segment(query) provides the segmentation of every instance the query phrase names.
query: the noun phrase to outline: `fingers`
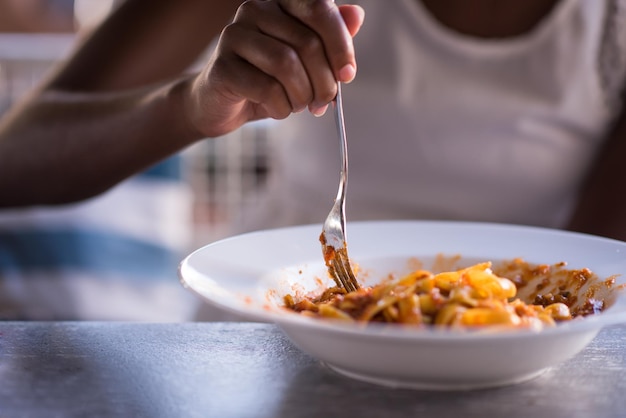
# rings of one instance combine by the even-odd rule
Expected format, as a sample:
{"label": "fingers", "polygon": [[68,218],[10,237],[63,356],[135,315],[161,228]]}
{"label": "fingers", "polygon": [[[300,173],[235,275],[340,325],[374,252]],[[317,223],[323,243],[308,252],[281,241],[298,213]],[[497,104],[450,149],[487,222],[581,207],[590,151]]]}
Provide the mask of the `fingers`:
{"label": "fingers", "polygon": [[353,5],[343,5],[338,7],[350,34],[352,37],[356,36],[364,21],[365,13],[363,9],[359,6]]}
{"label": "fingers", "polygon": [[[247,98],[259,102],[270,97],[259,90],[259,86],[266,89],[276,90],[275,85],[280,87],[280,91],[274,91],[273,95],[280,94],[288,106],[289,111],[297,112],[305,108],[312,99],[311,86],[302,62],[291,48],[273,38],[264,36],[259,33],[240,26],[233,26],[229,31],[225,33],[223,39],[230,45],[230,50],[222,55],[231,54],[230,61],[234,61],[238,66],[230,65],[233,67],[230,73],[243,72],[247,75],[235,78],[242,84],[241,89],[249,92]],[[250,83],[251,72],[254,68],[258,74],[253,77],[258,82],[265,80],[262,84]],[[237,85],[233,85],[232,89],[237,89]],[[279,55],[282,59],[276,60]]]}
{"label": "fingers", "polygon": [[[282,85],[275,79],[239,57],[233,56],[232,59],[224,59],[215,63],[215,70],[211,77],[213,82],[221,85],[226,89],[222,94],[227,99],[218,106],[225,110],[229,109],[228,103],[240,103],[239,107],[248,110],[242,115],[236,114],[230,116],[226,114],[222,115],[226,124],[231,118],[241,119],[237,126],[249,120],[255,120],[268,117],[276,119],[284,119],[292,113],[292,106]],[[216,74],[221,74],[220,80],[215,80]],[[246,100],[240,100],[245,95]],[[226,73],[230,76],[222,76]]]}
{"label": "fingers", "polygon": [[[289,14],[308,26],[320,36],[336,80],[343,82],[351,82],[356,73],[356,65],[351,32],[345,22],[339,8],[335,4],[333,0],[278,0],[281,7]],[[345,13],[351,18],[357,18],[355,11],[345,7]]]}
{"label": "fingers", "polygon": [[[336,81],[349,82],[355,77],[356,64],[352,38],[363,22],[363,10],[357,6],[337,6],[330,0],[248,0],[241,5],[232,24],[226,27],[219,42],[217,60],[223,61],[219,67],[228,68],[230,72],[222,75],[232,93],[242,95],[268,111],[271,117],[286,117],[285,111],[298,112],[308,107],[315,114],[323,113],[327,105],[336,95]],[[254,74],[254,69],[263,74]]]}
{"label": "fingers", "polygon": [[236,18],[237,23],[232,29],[230,44],[234,52],[242,58],[277,80],[284,88],[287,96],[291,103],[293,111],[298,112],[311,105],[318,107],[328,103],[334,96],[334,88],[335,78],[327,60],[325,50],[320,37],[308,27],[282,11],[276,2],[258,1],[246,3],[240,10]]}

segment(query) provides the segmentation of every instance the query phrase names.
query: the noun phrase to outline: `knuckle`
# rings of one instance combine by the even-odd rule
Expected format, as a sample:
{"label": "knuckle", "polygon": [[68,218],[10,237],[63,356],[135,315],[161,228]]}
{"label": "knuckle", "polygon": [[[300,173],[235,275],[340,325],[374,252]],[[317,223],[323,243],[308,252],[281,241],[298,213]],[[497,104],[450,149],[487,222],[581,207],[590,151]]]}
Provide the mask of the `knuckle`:
{"label": "knuckle", "polygon": [[336,94],[336,89],[330,88],[328,89],[324,89],[323,91],[317,92],[315,100],[315,102],[323,104],[327,104],[333,100]]}
{"label": "knuckle", "polygon": [[294,41],[298,50],[303,54],[308,55],[323,53],[324,49],[321,39],[315,35],[311,33],[307,33],[300,36],[294,37]]}
{"label": "knuckle", "polygon": [[246,0],[238,8],[236,16],[238,17],[255,15],[258,11],[262,9],[264,1],[258,0]]}
{"label": "knuckle", "polygon": [[293,49],[286,45],[282,45],[278,54],[279,59],[273,60],[273,64],[275,67],[275,73],[283,75],[290,75],[295,73],[301,69],[302,67],[299,54]]}
{"label": "knuckle", "polygon": [[264,87],[260,97],[265,97],[268,102],[275,102],[280,99],[284,99],[284,91],[281,85],[277,81],[273,81],[275,82],[267,83]]}
{"label": "knuckle", "polygon": [[292,111],[291,105],[287,99],[284,91],[282,87],[279,83],[275,82],[268,85],[262,94],[266,99],[266,107],[272,118],[279,119],[283,119],[290,115]]}
{"label": "knuckle", "polygon": [[313,18],[319,16],[325,16],[335,7],[334,0],[281,0],[280,4],[296,16],[301,17]]}
{"label": "knuckle", "polygon": [[232,22],[228,24],[222,29],[220,36],[220,41],[222,42],[226,42],[230,41],[233,37],[235,32],[237,32],[238,28],[237,23],[233,22]]}
{"label": "knuckle", "polygon": [[224,26],[220,34],[218,44],[220,45],[224,44],[229,45],[233,45],[242,42],[242,39],[245,39],[246,25],[241,21],[237,20],[233,20],[233,21]]}
{"label": "knuckle", "polygon": [[290,116],[292,112],[291,109],[283,106],[282,108],[274,112],[273,118],[279,120],[285,119],[289,116]]}
{"label": "knuckle", "polygon": [[334,8],[335,4],[333,0],[309,0],[309,8],[311,16],[325,16],[329,14]]}

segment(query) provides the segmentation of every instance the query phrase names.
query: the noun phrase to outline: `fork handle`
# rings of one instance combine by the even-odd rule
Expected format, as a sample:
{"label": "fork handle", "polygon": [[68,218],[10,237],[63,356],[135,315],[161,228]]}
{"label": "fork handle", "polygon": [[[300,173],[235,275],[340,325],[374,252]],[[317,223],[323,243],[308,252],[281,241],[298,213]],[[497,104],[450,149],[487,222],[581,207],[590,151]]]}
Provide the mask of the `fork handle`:
{"label": "fork handle", "polygon": [[347,179],[348,168],[347,143],[344,120],[341,86],[341,82],[337,82],[337,93],[334,100],[335,113],[335,117],[337,128],[340,138],[340,155],[341,161],[340,182],[338,192],[336,199],[343,201],[345,196],[348,177]]}

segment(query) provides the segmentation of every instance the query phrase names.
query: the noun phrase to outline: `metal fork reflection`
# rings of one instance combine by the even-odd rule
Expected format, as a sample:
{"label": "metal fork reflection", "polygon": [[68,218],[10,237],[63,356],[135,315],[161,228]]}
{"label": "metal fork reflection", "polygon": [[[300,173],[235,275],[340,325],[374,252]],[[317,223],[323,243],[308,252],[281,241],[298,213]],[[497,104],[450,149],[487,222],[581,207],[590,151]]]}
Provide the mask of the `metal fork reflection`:
{"label": "metal fork reflection", "polygon": [[347,251],[346,234],[345,201],[348,171],[347,148],[347,143],[344,123],[341,84],[337,82],[337,93],[334,103],[335,118],[340,141],[340,151],[341,165],[339,189],[333,206],[323,225],[323,229],[320,238],[324,259],[329,272],[336,284],[347,292],[355,291],[360,287],[357,281],[350,263]]}

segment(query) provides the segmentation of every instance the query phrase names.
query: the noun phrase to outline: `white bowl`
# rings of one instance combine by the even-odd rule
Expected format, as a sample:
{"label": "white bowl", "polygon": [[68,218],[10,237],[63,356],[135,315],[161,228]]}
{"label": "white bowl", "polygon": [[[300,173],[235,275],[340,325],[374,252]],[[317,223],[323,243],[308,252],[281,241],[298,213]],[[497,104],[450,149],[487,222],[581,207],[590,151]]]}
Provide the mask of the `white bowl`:
{"label": "white bowl", "polygon": [[[613,295],[610,307],[602,313],[539,331],[521,330],[491,333],[472,333],[411,329],[403,327],[365,327],[305,317],[281,308],[284,294],[317,291],[332,284],[326,273],[319,240],[322,225],[308,225],[250,233],[218,241],[197,250],[182,260],[179,271],[182,283],[212,304],[250,320],[276,323],[299,348],[344,375],[388,386],[425,389],[473,389],[517,383],[538,375],[548,368],[573,356],[589,344],[602,327],[626,321],[626,299],[621,291]],[[410,221],[350,222],[347,227],[349,256],[359,267],[359,280],[369,284],[377,283],[391,272],[406,273],[416,258],[427,264],[441,254],[462,256],[467,261],[500,261],[521,258],[530,263],[551,264],[565,261],[570,269],[589,268],[602,279],[617,275],[616,284],[623,284],[626,270],[626,243],[588,235],[538,228],[484,223]]]}

